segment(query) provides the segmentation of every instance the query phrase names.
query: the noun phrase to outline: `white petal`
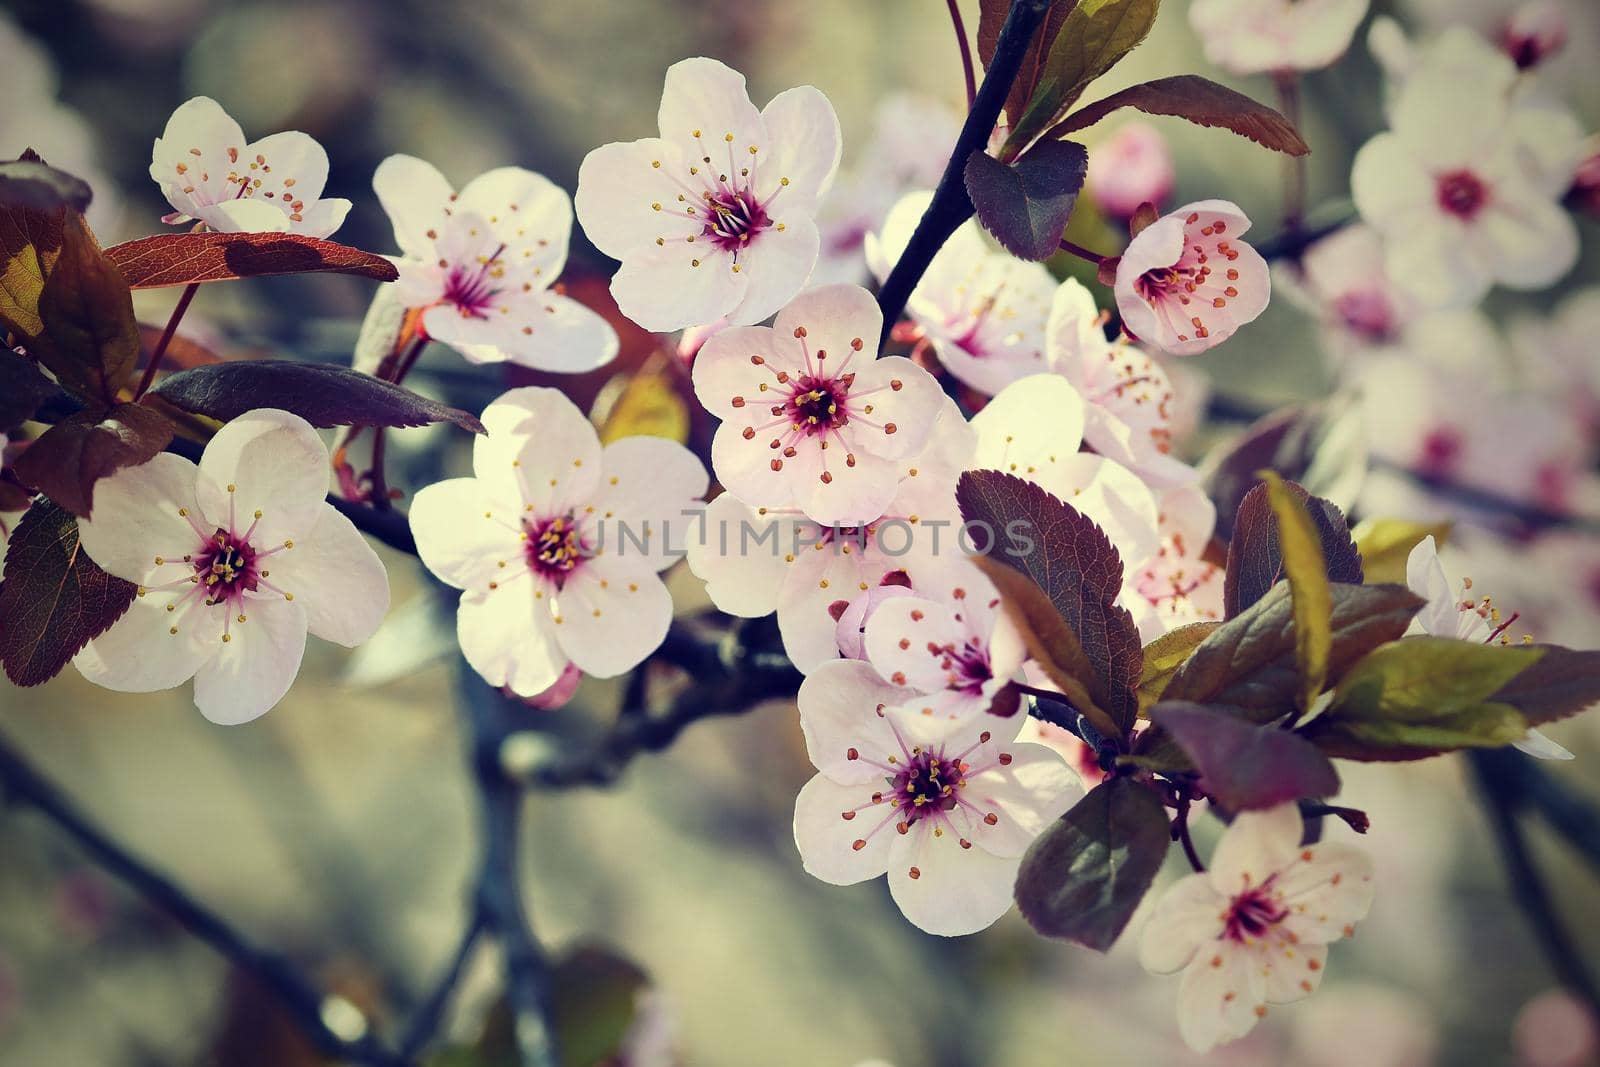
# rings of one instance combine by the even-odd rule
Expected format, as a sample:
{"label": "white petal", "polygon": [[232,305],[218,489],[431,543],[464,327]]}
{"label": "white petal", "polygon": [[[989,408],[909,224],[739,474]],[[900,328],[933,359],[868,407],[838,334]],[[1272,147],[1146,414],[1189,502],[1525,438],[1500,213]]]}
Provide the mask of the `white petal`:
{"label": "white petal", "polygon": [[612,282],[611,291],[621,312],[647,331],[666,332],[711,322],[726,315],[742,301],[750,283],[748,273],[732,271],[734,257],[702,242],[690,243],[671,239],[661,246],[652,243],[628,252]]}
{"label": "white petal", "polygon": [[706,506],[703,540],[699,529],[691,529],[687,546],[687,559],[690,570],[706,583],[706,592],[721,611],[753,619],[770,614],[777,609],[779,592],[788,569],[785,545],[792,542],[790,531],[794,521],[762,516],[726,491]]}
{"label": "white petal", "polygon": [[1065,457],[1077,452],[1081,443],[1084,420],[1084,401],[1072,384],[1057,374],[1041,374],[1022,379],[1001,390],[971,421],[979,439],[973,465],[1028,476],[1031,469],[1050,464],[1052,457]]}
{"label": "white petal", "polygon": [[[1043,745],[1003,741],[1003,731],[1020,727],[1023,716],[1018,713],[1015,725],[1005,726],[996,722],[994,739],[969,757],[974,763],[964,799],[985,813],[994,813],[999,817],[993,825],[981,824],[974,825],[973,841],[985,850],[1004,857],[1020,858],[1033,841],[1085,794],[1080,779],[1055,751]],[[995,748],[996,761],[988,759],[988,746]],[[979,717],[976,724],[985,726],[992,717]]]}
{"label": "white petal", "polygon": [[486,494],[482,483],[470,477],[435,482],[416,492],[408,517],[421,562],[439,579],[459,589],[487,590],[489,582],[503,580],[526,566],[524,548],[520,535],[520,508],[515,501],[498,501]]}
{"label": "white petal", "polygon": [[640,542],[644,543],[643,560],[651,569],[660,570],[681,556],[692,536],[698,533],[702,502],[710,481],[701,460],[679,443],[654,436],[625,437],[606,446],[601,454],[604,482],[594,505],[605,533],[602,545],[622,559],[632,561],[641,559]]}
{"label": "white petal", "polygon": [[1256,1010],[1265,1003],[1264,980],[1249,951],[1228,942],[1219,942],[1212,953],[1201,952],[1184,972],[1178,996],[1179,1031],[1187,1045],[1196,1052],[1205,1053],[1217,1045],[1242,1037],[1252,1029],[1259,1018]]}
{"label": "white petal", "polygon": [[934,692],[946,688],[948,679],[939,654],[930,652],[930,648],[961,647],[967,642],[968,630],[953,618],[951,609],[941,603],[912,595],[883,603],[867,623],[865,634],[867,658],[883,677],[923,692]]}
{"label": "white petal", "polygon": [[390,605],[388,575],[380,559],[350,520],[326,503],[312,531],[296,540],[294,547],[271,558],[271,584],[290,593],[304,607],[309,631],[318,637],[352,648],[364,642],[376,632]]}
{"label": "white petal", "polygon": [[924,931],[943,936],[959,936],[984,930],[1010,909],[1019,858],[998,858],[980,847],[963,848],[958,835],[948,830],[936,835],[926,821],[918,823],[906,836],[897,834],[890,848],[888,874],[891,895],[908,920]]}
{"label": "white petal", "polygon": [[1530,729],[1523,739],[1512,744],[1515,749],[1535,758],[1549,760],[1570,760],[1576,758],[1572,752],[1537,729]]}
{"label": "white petal", "polygon": [[253,199],[224,200],[218,204],[196,208],[195,215],[203,221],[213,230],[225,232],[259,233],[288,232],[294,229],[292,219],[273,203]]}
{"label": "white petal", "polygon": [[1435,194],[1433,181],[1402,140],[1394,133],[1381,133],[1369,140],[1358,151],[1352,164],[1351,181],[1353,199],[1362,219],[1398,237],[1400,228],[1408,217],[1414,218],[1418,209],[1429,204]]}
{"label": "white petal", "polygon": [[1374,868],[1371,858],[1362,850],[1337,842],[1320,842],[1304,848],[1284,870],[1275,885],[1290,913],[1283,925],[1306,944],[1323,944],[1348,936],[1353,925],[1366,917],[1374,897]]}
{"label": "white petal", "polygon": [[569,576],[564,587],[555,596],[555,633],[563,651],[584,673],[601,678],[613,677],[634,668],[661,645],[671,624],[672,598],[650,564],[633,559],[620,559],[608,553],[583,563]]}
{"label": "white petal", "polygon": [[[196,625],[164,610],[170,597],[147,596],[136,600],[126,613],[76,655],[72,661],[84,678],[100,686],[120,692],[151,692],[176,687],[189,679],[218,648],[218,634],[208,626]],[[175,622],[180,624],[176,636],[169,632]]]}
{"label": "white petal", "polygon": [[1231,896],[1248,887],[1259,886],[1270,876],[1289,865],[1298,851],[1303,831],[1302,821],[1297,805],[1287,803],[1264,811],[1245,812],[1238,815],[1226,830],[1213,855],[1209,872],[1212,884],[1218,893]]}
{"label": "white petal", "polygon": [[[777,344],[774,331],[768,327],[750,326],[722,329],[707,340],[695,357],[692,378],[697,399],[712,414],[725,421],[738,421],[741,426],[771,422],[770,406],[761,403],[763,387],[771,388],[776,372],[798,373],[804,370],[803,357],[795,344]],[[760,357],[761,363],[754,362],[753,357]]]}
{"label": "white petal", "polygon": [[241,127],[212,98],[202,96],[190,99],[172,113],[161,136],[154,143],[150,173],[177,212],[195,216],[197,207],[210,204],[233,192],[222,192],[228,185],[226,178],[233,165],[227,150],[242,151],[246,143]]}
{"label": "white petal", "polygon": [[[733,144],[763,143],[765,130],[760,114],[750,101],[743,75],[715,59],[696,57],[677,62],[668,68],[658,115],[659,128],[663,138],[679,143],[722,146],[725,133],[735,134]],[[694,137],[695,130],[702,134],[698,139]]]}
{"label": "white petal", "polygon": [[305,609],[296,601],[287,601],[273,595],[246,599],[247,622],[230,621],[229,638],[200,668],[195,675],[194,698],[197,707],[207,719],[220,725],[235,725],[253,720],[274,707],[294,683],[303,655],[308,625]]}
{"label": "white petal", "polygon": [[[811,355],[832,369],[842,365],[844,360],[850,359],[848,370],[859,372],[865,369],[864,361],[876,356],[878,337],[882,327],[882,315],[875,300],[867,290],[855,285],[837,284],[810,289],[802,293],[780,311],[773,322],[774,346],[797,348],[795,329],[803,329]],[[825,356],[817,357],[817,352],[825,352]]]}
{"label": "white petal", "polygon": [[665,175],[686,172],[683,152],[677,146],[659,138],[647,138],[630,142],[605,144],[589,152],[580,166],[575,204],[577,216],[591,242],[604,254],[621,261],[634,251],[653,244],[657,237],[682,236],[700,231],[700,226],[654,209],[653,204],[675,204],[678,190]]}
{"label": "white petal", "polygon": [[807,873],[832,885],[850,885],[881,875],[886,871],[890,846],[896,835],[893,823],[894,811],[887,803],[872,804],[873,786],[869,783],[839,785],[820,773],[809,780],[796,797],[793,829],[795,842]]}
{"label": "white petal", "polygon": [[567,193],[543,175],[520,167],[499,167],[486,172],[468,182],[459,193],[453,209],[459,213],[474,213],[485,219],[506,248],[507,258],[527,269],[536,269],[551,282],[560,275],[566,262],[573,217],[572,203]]}
{"label": "white petal", "polygon": [[295,414],[263,407],[246,413],[223,426],[207,445],[200,460],[201,479],[197,486],[200,508],[211,523],[243,533],[253,522],[257,523],[251,544],[260,549],[307,533],[313,528],[325,502],[330,476],[328,450],[310,424]]}
{"label": "white petal", "polygon": [[812,212],[831,185],[841,159],[842,141],[838,118],[832,105],[822,92],[811,86],[800,86],[784,91],[773,98],[761,112],[770,143],[770,157],[760,157],[763,178],[769,178],[775,173],[790,180],[782,195],[785,211],[792,206],[786,202],[792,196],[803,201],[803,211]]}
{"label": "white petal", "polygon": [[1222,933],[1229,901],[1215,892],[1204,874],[1190,874],[1178,880],[1159,899],[1142,932],[1140,944],[1140,963],[1148,971],[1158,974],[1169,974],[1188,966],[1197,952],[1216,940]]}
{"label": "white petal", "polygon": [[457,636],[465,659],[491,686],[505,686],[521,697],[534,697],[560,680],[569,660],[556,641],[545,583],[531,576],[488,593],[468,592],[461,596],[457,619]]}
{"label": "white petal", "polygon": [[789,527],[780,532],[789,541],[779,550],[795,557],[787,566],[776,606],[784,649],[799,670],[806,673],[838,658],[837,627],[831,608],[838,602],[851,600],[883,577],[878,567],[864,567],[866,557],[855,544],[845,541],[819,542],[824,529],[808,523],[800,528],[804,542],[796,547]]}
{"label": "white petal", "polygon": [[534,516],[551,519],[594,498],[601,480],[601,449],[592,423],[559,389],[526,386],[503,394],[482,413],[486,434],[474,439],[473,471],[491,499],[519,499],[533,506]]}
{"label": "white petal", "polygon": [[1264,972],[1263,985],[1265,1000],[1271,1004],[1290,1003],[1308,996],[1318,988],[1325,970],[1327,947],[1323,945],[1296,944],[1284,938],[1260,945],[1258,950],[1263,958],[1259,965]]}
{"label": "white petal", "polygon": [[886,459],[901,459],[919,452],[926,443],[944,404],[945,397],[937,382],[932,376],[905,357],[891,355],[866,364],[852,363],[849,370],[856,375],[848,394],[851,419],[844,427],[843,436],[855,447]]}
{"label": "white petal", "polygon": [[1406,582],[1410,591],[1428,602],[1415,617],[1425,632],[1437,636],[1454,637],[1457,631],[1457,621],[1460,613],[1456,606],[1454,593],[1438,557],[1434,536],[1428,535],[1415,545],[1407,557]]}
{"label": "white petal", "polygon": [[314,204],[308,204],[301,213],[303,219],[292,226],[294,231],[303,235],[320,239],[328,237],[339,229],[353,205],[350,200],[341,198],[322,198]]}
{"label": "white petal", "polygon": [[181,562],[165,568],[156,566],[156,556],[176,561],[199,545],[200,537],[179,512],[180,508],[199,515],[195,489],[199,471],[194,463],[169,453],[160,453],[144,464],[120,470],[96,484],[92,517],[77,521],[81,545],[95,563],[111,575],[142,585],[155,585],[180,577]]}
{"label": "white petal", "polygon": [[413,156],[398,154],[383,159],[373,176],[374,190],[392,225],[396,243],[409,257],[430,258],[435,241],[427,232],[436,229],[443,223],[454,190],[448,180],[431,164]]}
{"label": "white petal", "polygon": [[[901,471],[893,460],[864,452],[858,453],[853,468],[839,453],[839,449],[824,450],[812,442],[798,442],[796,456],[786,461],[785,473],[793,487],[795,502],[808,517],[819,523],[858,526],[871,522],[883,515],[898,489]],[[761,468],[757,464],[754,474],[761,475]]]}
{"label": "white petal", "polygon": [[739,272],[748,277],[748,286],[741,301],[726,314],[729,322],[735,325],[757,323],[769,317],[797,294],[810,276],[818,257],[820,237],[815,223],[800,214],[778,211],[774,221],[783,223],[783,229],[771,228],[758,233],[738,255]]}
{"label": "white petal", "polygon": [[812,764],[827,777],[840,784],[856,784],[882,779],[885,756],[902,756],[902,748],[880,710],[898,704],[907,698],[907,691],[885,683],[867,663],[853,660],[838,660],[821,665],[804,680],[797,695],[801,725]]}
{"label": "white petal", "polygon": [[285,131],[270,135],[247,146],[239,168],[242,173],[261,180],[262,184],[256,187],[251,198],[260,200],[268,190],[279,194],[271,199],[281,205],[293,202],[315,203],[322,195],[329,173],[329,162],[325,149],[314,139],[301,131]]}

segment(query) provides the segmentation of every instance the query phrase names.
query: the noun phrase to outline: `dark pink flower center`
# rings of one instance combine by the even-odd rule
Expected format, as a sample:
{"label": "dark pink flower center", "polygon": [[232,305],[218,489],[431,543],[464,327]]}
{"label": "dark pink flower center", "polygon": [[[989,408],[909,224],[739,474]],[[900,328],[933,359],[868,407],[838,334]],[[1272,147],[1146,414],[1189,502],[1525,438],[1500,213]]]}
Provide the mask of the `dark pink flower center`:
{"label": "dark pink flower center", "polygon": [[825,435],[829,429],[842,427],[850,421],[845,405],[850,381],[846,379],[836,379],[807,374],[795,379],[793,391],[786,403],[786,412],[796,429],[807,435]]}
{"label": "dark pink flower center", "polygon": [[524,520],[526,562],[531,570],[561,586],[567,578],[590,554],[572,515],[568,514],[551,519],[536,521]]}
{"label": "dark pink flower center", "polygon": [[940,754],[924,751],[913,752],[906,766],[891,779],[892,802],[903,815],[903,821],[909,825],[922,818],[953,810],[959,802],[958,791],[963,786],[966,767],[961,761],[946,759]]}
{"label": "dark pink flower center", "polygon": [[492,256],[476,265],[451,265],[446,282],[443,301],[455,307],[463,317],[484,319],[500,291],[504,268],[497,262],[505,246],[501,245]]}
{"label": "dark pink flower center", "polygon": [[736,191],[726,190],[705,196],[705,210],[708,216],[701,235],[723,251],[737,253],[748,245],[754,237],[772,225],[767,212],[748,188]]}
{"label": "dark pink flower center", "polygon": [[1395,339],[1396,325],[1389,300],[1383,293],[1375,290],[1360,290],[1343,293],[1334,301],[1333,311],[1343,325],[1370,343],[1378,343]]}
{"label": "dark pink flower center", "polygon": [[1472,172],[1460,169],[1437,177],[1436,192],[1438,202],[1444,210],[1465,220],[1474,218],[1487,201],[1488,191],[1483,182]]}
{"label": "dark pink flower center", "polygon": [[206,600],[212,604],[241,599],[244,593],[257,591],[261,576],[256,565],[257,553],[244,537],[232,534],[219,528],[201,551],[192,555],[190,562],[200,583],[204,587]]}
{"label": "dark pink flower center", "polygon": [[1223,937],[1231,941],[1245,942],[1263,937],[1272,927],[1286,918],[1289,913],[1271,888],[1273,879],[1269,879],[1262,886],[1249,889],[1232,899],[1225,921]]}
{"label": "dark pink flower center", "polygon": [[1419,463],[1423,473],[1436,476],[1444,476],[1450,473],[1462,453],[1464,442],[1459,432],[1450,427],[1437,427],[1428,433],[1423,440]]}

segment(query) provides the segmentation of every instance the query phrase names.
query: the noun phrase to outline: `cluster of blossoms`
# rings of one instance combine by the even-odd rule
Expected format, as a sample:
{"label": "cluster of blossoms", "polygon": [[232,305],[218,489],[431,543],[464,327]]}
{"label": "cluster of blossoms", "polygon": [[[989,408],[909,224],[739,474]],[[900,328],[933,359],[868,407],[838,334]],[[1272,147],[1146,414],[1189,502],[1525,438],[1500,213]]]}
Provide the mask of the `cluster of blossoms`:
{"label": "cluster of blossoms", "polygon": [[[1048,687],[967,542],[954,494],[963,471],[992,468],[1031,482],[1093,521],[1122,561],[1117,604],[1131,613],[1143,642],[1223,615],[1224,576],[1209,552],[1218,515],[1196,469],[1173,455],[1194,418],[1180,360],[1222,344],[1266,309],[1274,279],[1315,315],[1346,380],[1363,386],[1375,455],[1422,480],[1470,485],[1562,513],[1600,505],[1600,380],[1584,348],[1600,315],[1593,292],[1509,344],[1470,307],[1492,288],[1542,289],[1573,268],[1578,236],[1560,201],[1580,174],[1580,127],[1524,77],[1552,36],[1544,25],[1518,26],[1497,44],[1463,29],[1414,49],[1383,23],[1373,33],[1390,78],[1389,127],[1358,152],[1351,181],[1361,221],[1326,237],[1275,279],[1237,204],[1213,198],[1148,212],[1172,193],[1171,158],[1147,126],[1127,126],[1092,158],[1088,191],[1132,236],[1106,276],[1119,326],[1083,284],[1002,252],[969,220],[940,248],[908,299],[906,323],[886,323],[864,280],[884,281],[912,243],[958,123],[922,102],[895,100],[872,158],[837,187],[841,129],[827,97],[805,85],[755,107],[739,73],[712,59],[687,59],[667,71],[656,136],[598,147],[582,163],[575,198],[528,169],[500,167],[455,188],[432,164],[404,155],[383,161],[372,186],[393,227],[399,280],[374,302],[357,361],[434,339],[469,359],[573,373],[606,365],[620,349],[614,328],[560,287],[575,217],[594,246],[621,262],[610,289],[622,314],[651,332],[685,331],[695,398],[717,420],[710,471],[682,444],[643,435],[603,444],[587,416],[555,388],[514,388],[485,408],[470,474],[421,488],[408,513],[420,560],[459,593],[456,631],[464,658],[488,683],[546,707],[565,702],[582,676],[611,678],[642,665],[666,638],[674,607],[660,573],[682,557],[722,612],[752,618],[775,614],[786,653],[800,671],[799,718],[815,773],[796,798],[793,836],[806,871],[841,886],[882,876],[907,919],[935,935],[982,931],[1007,912],[1024,852],[1086,789],[1072,760],[1024,737],[1018,686]],[[329,449],[306,421],[262,408],[225,424],[197,464],[166,454],[102,480],[82,548],[104,570],[139,587],[134,607],[74,658],[84,677],[115,690],[152,691],[194,680],[195,704],[215,723],[244,723],[277,704],[297,674],[307,632],[349,646],[370,638],[389,607],[385,568],[350,522],[328,503]],[[1234,817],[1207,871],[1176,883],[1151,913],[1140,956],[1152,972],[1182,972],[1180,1031],[1199,1050],[1245,1034],[1266,1009],[1315,990],[1330,943],[1350,934],[1372,901],[1371,864],[1340,843],[1307,844],[1293,804]],[[327,238],[351,204],[322,197],[328,158],[309,136],[282,132],[252,143],[214,101],[197,97],[178,110],[155,145],[150,172],[174,209],[167,222]],[[1367,0],[1197,0],[1189,10],[1212,61],[1238,74],[1316,69],[1345,52]],[[1409,585],[1429,601],[1417,624],[1431,634],[1494,642],[1508,629],[1489,599],[1451,586],[1429,540],[1411,555]],[[1431,499],[1412,478],[1372,479],[1367,509],[1421,517]],[[1533,732],[1520,746],[1539,757],[1570,755]],[[884,354],[885,336],[910,345],[910,355]]]}

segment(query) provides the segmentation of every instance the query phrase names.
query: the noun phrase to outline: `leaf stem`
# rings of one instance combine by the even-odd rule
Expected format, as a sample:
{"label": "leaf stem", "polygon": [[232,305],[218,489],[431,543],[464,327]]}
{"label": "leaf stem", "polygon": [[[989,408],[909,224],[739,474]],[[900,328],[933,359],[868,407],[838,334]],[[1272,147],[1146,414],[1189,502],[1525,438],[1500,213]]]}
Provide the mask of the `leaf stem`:
{"label": "leaf stem", "polygon": [[1062,237],[1060,241],[1060,248],[1065,251],[1098,267],[1104,259],[1108,258],[1085,248]]}
{"label": "leaf stem", "polygon": [[1189,788],[1179,785],[1176,811],[1171,830],[1173,836],[1180,844],[1187,859],[1196,873],[1203,873],[1207,870],[1199,856],[1191,835],[1189,816],[1193,798]]}
{"label": "leaf stem", "polygon": [[879,347],[886,342],[908,299],[936,254],[958,227],[973,215],[974,208],[965,188],[963,173],[968,158],[975,152],[984,151],[1031,40],[1050,5],[1049,0],[1012,0],[990,63],[933,196],[906,247],[879,291],[878,302],[884,318]]}
{"label": "leaf stem", "polygon": [[970,111],[976,95],[976,83],[973,59],[968,38],[958,4],[958,0],[946,0],[951,17],[961,56],[964,78],[967,104]]}
{"label": "leaf stem", "polygon": [[190,283],[184,289],[161,335],[152,351],[134,394],[135,400],[143,396],[151,386],[165,353],[174,337],[177,329],[190,304],[200,287],[200,283]]}
{"label": "leaf stem", "polygon": [[[1283,221],[1283,230],[1286,235],[1298,235],[1304,224],[1307,177],[1306,156],[1286,156],[1284,164],[1285,175]],[[1298,129],[1300,125],[1300,84],[1298,72],[1290,71],[1279,71],[1274,76],[1280,109],[1291,125]]]}

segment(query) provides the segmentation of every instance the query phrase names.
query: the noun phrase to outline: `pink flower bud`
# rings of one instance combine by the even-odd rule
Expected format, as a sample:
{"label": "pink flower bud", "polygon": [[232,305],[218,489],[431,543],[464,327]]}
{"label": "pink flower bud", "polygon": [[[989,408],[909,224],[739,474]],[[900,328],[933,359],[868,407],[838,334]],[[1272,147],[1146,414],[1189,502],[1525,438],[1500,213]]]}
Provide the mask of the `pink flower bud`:
{"label": "pink flower bud", "polygon": [[1528,69],[1538,65],[1563,48],[1568,37],[1568,23],[1566,15],[1559,5],[1551,0],[1532,0],[1513,11],[1501,27],[1499,38],[1500,47],[1513,59],[1519,69]]}
{"label": "pink flower bud", "polygon": [[569,702],[575,694],[583,678],[582,671],[569,661],[558,680],[542,692],[523,700],[528,706],[541,710],[557,710]]}
{"label": "pink flower bud", "polygon": [[911,589],[902,584],[890,584],[886,577],[885,582],[859,595],[849,602],[845,602],[837,617],[836,641],[843,658],[867,660],[864,635],[868,621],[876,610],[887,600],[902,596],[913,595]]}
{"label": "pink flower bud", "polygon": [[1593,1016],[1574,996],[1561,990],[1551,990],[1532,999],[1520,1011],[1514,1024],[1513,1043],[1516,1053],[1516,1062],[1527,1067],[1580,1067],[1593,1061],[1600,1048],[1600,1031]]}
{"label": "pink flower bud", "polygon": [[683,331],[679,341],[677,351],[686,366],[691,366],[700,349],[707,341],[730,325],[728,318],[723,316],[710,323],[691,327]]}
{"label": "pink flower bud", "polygon": [[1091,151],[1085,185],[1098,205],[1109,214],[1122,219],[1131,218],[1142,203],[1158,204],[1171,193],[1174,181],[1174,167],[1171,151],[1164,138],[1151,126],[1142,122],[1131,122],[1123,125],[1108,139]]}

